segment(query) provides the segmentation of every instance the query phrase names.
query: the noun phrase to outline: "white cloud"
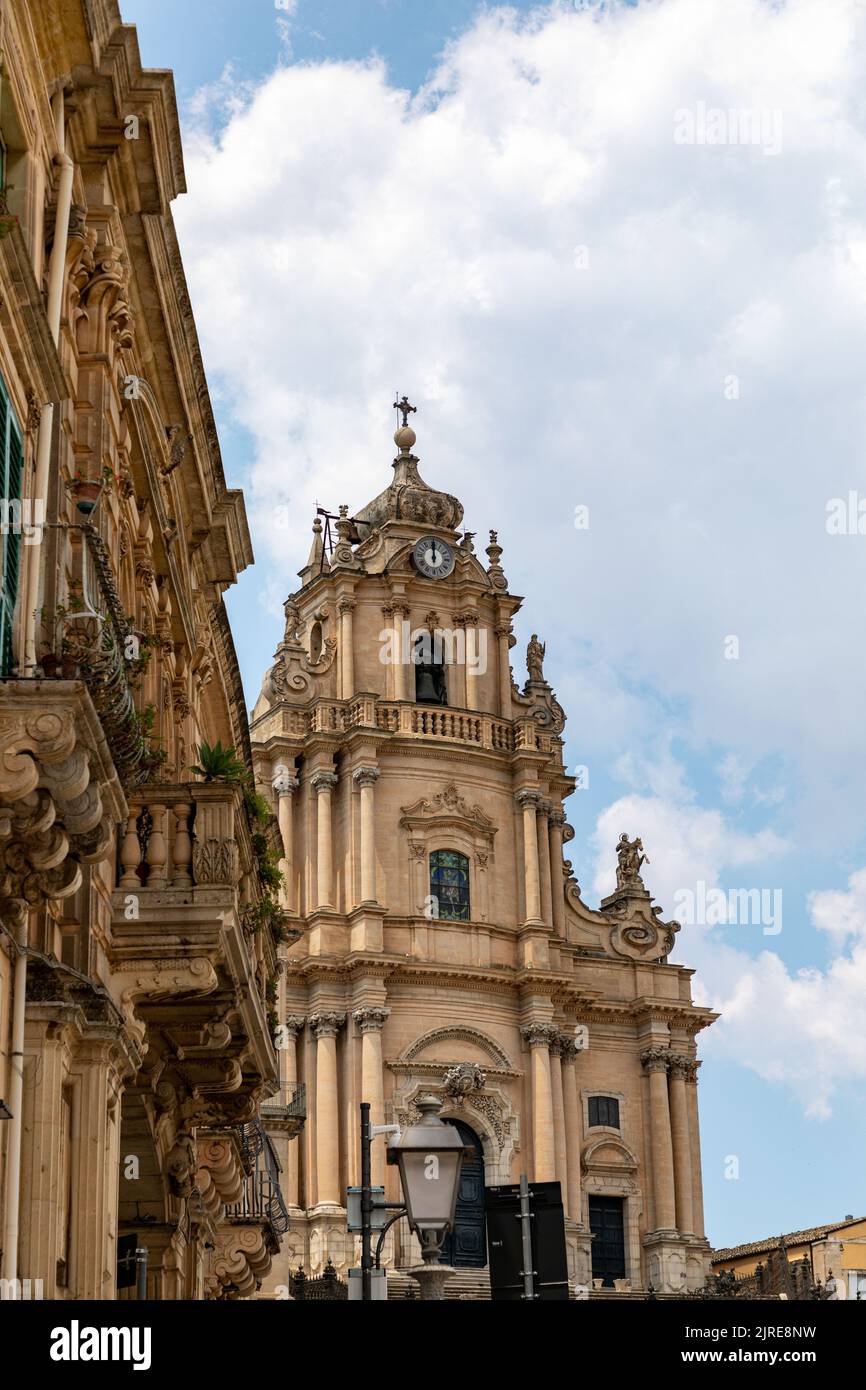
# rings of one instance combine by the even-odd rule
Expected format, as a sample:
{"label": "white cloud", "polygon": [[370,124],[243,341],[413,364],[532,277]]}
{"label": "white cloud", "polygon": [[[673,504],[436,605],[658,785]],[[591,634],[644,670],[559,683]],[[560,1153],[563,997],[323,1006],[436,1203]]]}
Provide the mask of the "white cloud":
{"label": "white cloud", "polygon": [[[825,967],[790,970],[777,949],[754,949],[764,944],[761,925],[682,926],[672,958],[697,970],[693,983],[696,1002],[720,1011],[722,1017],[700,1038],[703,1055],[721,1055],[753,1070],[767,1081],[787,1086],[798,1098],[809,1116],[827,1118],[839,1087],[845,1083],[866,1081],[866,1064],[859,1022],[866,993],[866,868],[850,875],[848,891],[814,891],[806,901],[812,924],[834,937],[835,952]],[[696,808],[691,802],[632,796],[621,799],[601,814],[592,842],[597,856],[593,891],[599,898],[614,888],[615,843],[621,833],[640,834],[653,862],[643,870],[646,883],[669,918],[677,893],[702,881],[709,887],[773,888],[775,875],[766,868],[788,848],[770,830],[748,835],[732,827],[718,811]],[[793,917],[800,905],[786,902],[786,909]]]}
{"label": "white cloud", "polygon": [[[642,835],[652,857],[651,886],[664,904],[678,887],[741,869],[758,877],[786,839],[802,857],[865,833],[862,623],[866,537],[826,535],[826,499],[865,487],[862,366],[866,353],[866,145],[861,105],[866,11],[857,1],[665,0],[652,5],[483,11],[417,96],[391,88],[382,62],[284,65],[254,91],[223,84],[201,100],[205,119],[230,102],[220,134],[186,137],[189,195],[176,209],[206,363],[228,409],[254,440],[247,497],[260,567],[258,588],[279,632],[279,602],[306,557],[314,503],[364,505],[390,477],[390,406],[395,388],[414,396],[423,476],[462,497],[471,529],[498,528],[512,590],[526,595],[527,623],[548,639],[547,669],[570,716],[570,761],[603,761],[633,789],[599,820],[597,891],[611,886],[614,840],[622,828]],[[863,997],[862,884],[852,881],[843,903],[816,894],[813,920],[841,949],[825,970],[793,974],[774,950],[754,957],[706,932],[688,937],[699,983],[726,1012],[709,1036],[763,1075],[780,1077],[819,1111],[829,1103],[833,1075],[863,1076],[855,1000]],[[771,158],[754,146],[675,144],[675,112],[702,103],[725,110],[782,111],[783,149]],[[720,767],[725,805],[762,804],[779,822],[753,834],[690,801],[666,739],[668,729]],[[574,530],[575,505],[590,507],[590,529]],[[288,534],[275,517],[286,501],[296,522]],[[739,660],[724,659],[726,635],[740,638]],[[587,268],[575,267],[575,247],[587,247]],[[262,668],[275,642],[263,634]]]}
{"label": "white cloud", "polygon": [[[177,210],[207,363],[256,447],[248,496],[260,562],[274,578],[262,592],[288,591],[305,554],[314,500],[362,506],[389,478],[391,393],[398,387],[418,399],[419,450],[426,478],[461,494],[472,528],[499,527],[507,574],[533,614],[549,614],[549,669],[562,689],[579,642],[591,645],[593,666],[571,685],[592,711],[605,698],[587,688],[595,674],[614,670],[624,710],[651,692],[678,703],[677,726],[754,761],[768,753],[796,764],[801,833],[830,839],[831,811],[848,810],[852,838],[863,823],[859,769],[866,759],[866,727],[860,717],[859,599],[866,571],[866,539],[825,535],[825,500],[866,482],[861,453],[866,144],[859,113],[866,12],[852,0],[816,7],[811,0],[669,0],[632,7],[485,12],[449,50],[429,87],[414,97],[390,87],[382,62],[284,65],[240,103],[218,137],[187,140],[190,195]],[[770,159],[751,146],[677,146],[673,113],[701,102],[727,109],[783,110],[784,151]],[[276,502],[289,501],[297,523],[289,537],[273,521]],[[573,529],[575,504],[590,505],[590,530]],[[739,635],[740,660],[723,660],[725,635]],[[630,746],[628,721],[616,729],[614,753]],[[724,398],[724,379],[739,377],[739,400]],[[576,245],[588,247],[588,269],[574,269]]]}

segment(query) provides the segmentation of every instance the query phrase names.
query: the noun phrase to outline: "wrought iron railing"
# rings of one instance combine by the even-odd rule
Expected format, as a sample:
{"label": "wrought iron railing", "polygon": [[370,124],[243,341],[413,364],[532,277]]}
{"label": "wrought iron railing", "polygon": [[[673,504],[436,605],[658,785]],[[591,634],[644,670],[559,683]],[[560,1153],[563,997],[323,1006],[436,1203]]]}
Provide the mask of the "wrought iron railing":
{"label": "wrought iron railing", "polygon": [[66,528],[80,531],[85,545],[80,606],[58,610],[48,641],[50,658],[58,674],[79,676],[87,686],[107,738],[120,779],[127,791],[147,780],[160,764],[161,756],[153,750],[134,700],[133,682],[145,663],[140,651],[142,636],[135,633],[123,611],[106,544],[91,522]]}
{"label": "wrought iron railing", "polygon": [[242,1127],[241,1144],[245,1159],[252,1169],[246,1179],[240,1201],[227,1207],[226,1213],[229,1220],[239,1222],[266,1222],[277,1236],[288,1232],[290,1218],[279,1184],[280,1165],[270,1139],[259,1121],[255,1120]]}

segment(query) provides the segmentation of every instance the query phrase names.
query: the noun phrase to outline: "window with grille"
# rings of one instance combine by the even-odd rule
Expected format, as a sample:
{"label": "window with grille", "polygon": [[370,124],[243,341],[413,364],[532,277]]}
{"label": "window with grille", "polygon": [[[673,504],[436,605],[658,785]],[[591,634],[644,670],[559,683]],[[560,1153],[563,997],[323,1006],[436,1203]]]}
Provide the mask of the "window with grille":
{"label": "window with grille", "polygon": [[620,1125],[619,1116],[619,1102],[616,1098],[605,1096],[593,1096],[588,1099],[589,1127],[605,1126],[619,1129]]}
{"label": "window with grille", "polygon": [[470,921],[469,862],[468,857],[456,851],[440,850],[430,853],[430,893],[438,906],[436,914],[440,919]]}
{"label": "window with grille", "polygon": [[0,673],[4,677],[11,675],[13,664],[13,620],[19,582],[21,553],[20,508],[12,505],[21,500],[23,455],[21,430],[2,380],[0,379],[0,608]]}

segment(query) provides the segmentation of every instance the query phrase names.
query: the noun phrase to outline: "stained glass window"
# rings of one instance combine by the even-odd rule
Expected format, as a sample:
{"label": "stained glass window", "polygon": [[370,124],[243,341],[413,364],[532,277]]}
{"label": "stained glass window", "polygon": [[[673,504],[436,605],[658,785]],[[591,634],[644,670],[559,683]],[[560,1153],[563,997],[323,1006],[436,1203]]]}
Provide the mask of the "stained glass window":
{"label": "stained glass window", "polygon": [[430,853],[430,893],[438,905],[438,918],[446,920],[470,921],[469,874],[469,862],[467,856],[455,851],[439,850]]}

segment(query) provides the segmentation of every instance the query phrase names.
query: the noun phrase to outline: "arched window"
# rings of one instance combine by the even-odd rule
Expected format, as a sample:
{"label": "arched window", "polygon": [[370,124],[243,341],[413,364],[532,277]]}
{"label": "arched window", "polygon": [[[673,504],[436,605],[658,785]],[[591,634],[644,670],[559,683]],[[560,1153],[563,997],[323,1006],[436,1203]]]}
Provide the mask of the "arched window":
{"label": "arched window", "polygon": [[412,657],[415,668],[415,703],[447,705],[447,687],[444,662],[442,658],[442,653],[433,634],[425,631],[416,636]]}
{"label": "arched window", "polygon": [[467,856],[459,852],[447,850],[437,850],[430,853],[430,893],[438,905],[438,911],[435,915],[444,920],[470,921],[469,869],[469,861]]}

